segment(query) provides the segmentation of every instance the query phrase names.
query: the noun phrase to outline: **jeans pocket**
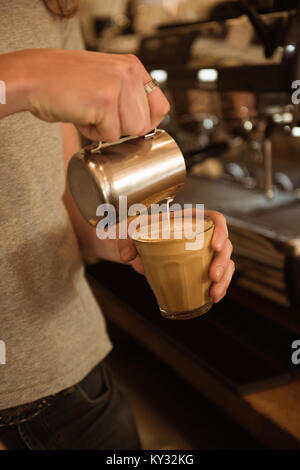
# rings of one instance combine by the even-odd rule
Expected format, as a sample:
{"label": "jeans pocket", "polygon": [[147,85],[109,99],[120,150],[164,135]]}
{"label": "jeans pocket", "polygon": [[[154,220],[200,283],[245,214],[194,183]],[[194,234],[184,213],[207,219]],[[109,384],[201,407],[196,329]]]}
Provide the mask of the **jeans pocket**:
{"label": "jeans pocket", "polygon": [[100,364],[82,381],[76,385],[76,389],[85,403],[91,406],[99,405],[103,404],[110,398],[112,391],[112,381],[108,370],[104,364]]}

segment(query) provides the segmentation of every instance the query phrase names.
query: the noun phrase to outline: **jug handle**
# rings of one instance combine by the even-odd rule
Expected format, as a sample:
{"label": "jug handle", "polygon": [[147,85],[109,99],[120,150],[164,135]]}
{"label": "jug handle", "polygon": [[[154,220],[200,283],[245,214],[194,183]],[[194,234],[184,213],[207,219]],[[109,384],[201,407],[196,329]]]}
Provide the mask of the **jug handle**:
{"label": "jug handle", "polygon": [[[101,151],[101,149],[108,148],[106,147],[117,145],[121,143],[139,138],[139,136],[128,136],[126,137],[120,138],[120,139],[114,142],[108,143],[104,143],[101,141],[99,141],[98,145],[94,148],[90,150],[90,153],[95,153]],[[144,138],[147,139],[154,137],[157,133],[158,129],[156,128],[151,132],[145,135]],[[161,130],[160,130],[160,131],[164,132]]]}

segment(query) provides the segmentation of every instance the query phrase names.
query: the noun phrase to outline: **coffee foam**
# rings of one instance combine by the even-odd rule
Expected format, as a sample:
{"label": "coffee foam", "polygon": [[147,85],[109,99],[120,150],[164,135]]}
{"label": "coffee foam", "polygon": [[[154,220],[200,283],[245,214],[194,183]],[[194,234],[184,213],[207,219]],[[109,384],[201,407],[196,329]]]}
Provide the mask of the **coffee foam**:
{"label": "coffee foam", "polygon": [[207,219],[200,219],[196,221],[196,218],[188,218],[184,219],[180,218],[173,218],[169,221],[166,217],[163,220],[149,224],[143,225],[130,236],[135,240],[146,241],[158,241],[172,239],[192,239],[196,237],[197,233],[201,233],[208,229],[211,225],[211,221]]}

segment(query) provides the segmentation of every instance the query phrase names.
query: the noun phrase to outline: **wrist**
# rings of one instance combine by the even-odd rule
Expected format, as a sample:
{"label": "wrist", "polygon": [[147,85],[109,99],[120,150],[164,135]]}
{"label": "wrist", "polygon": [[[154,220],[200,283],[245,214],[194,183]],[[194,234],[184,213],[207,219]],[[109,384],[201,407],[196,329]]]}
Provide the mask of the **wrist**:
{"label": "wrist", "polygon": [[33,80],[31,76],[30,58],[31,54],[31,50],[24,50],[6,54],[0,55],[0,80],[4,81],[6,94],[5,99],[5,104],[0,104],[0,117],[3,117],[12,114],[25,111],[29,111],[29,98],[32,91],[33,84]]}

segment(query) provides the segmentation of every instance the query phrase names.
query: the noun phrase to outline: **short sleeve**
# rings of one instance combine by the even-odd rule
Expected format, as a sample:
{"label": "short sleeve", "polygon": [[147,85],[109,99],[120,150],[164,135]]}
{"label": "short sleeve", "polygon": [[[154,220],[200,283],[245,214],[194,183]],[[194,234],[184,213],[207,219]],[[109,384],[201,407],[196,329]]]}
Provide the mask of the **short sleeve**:
{"label": "short sleeve", "polygon": [[85,47],[83,39],[79,22],[77,16],[72,18],[66,19],[61,20],[61,28],[62,48],[72,50],[80,50],[85,49]]}

